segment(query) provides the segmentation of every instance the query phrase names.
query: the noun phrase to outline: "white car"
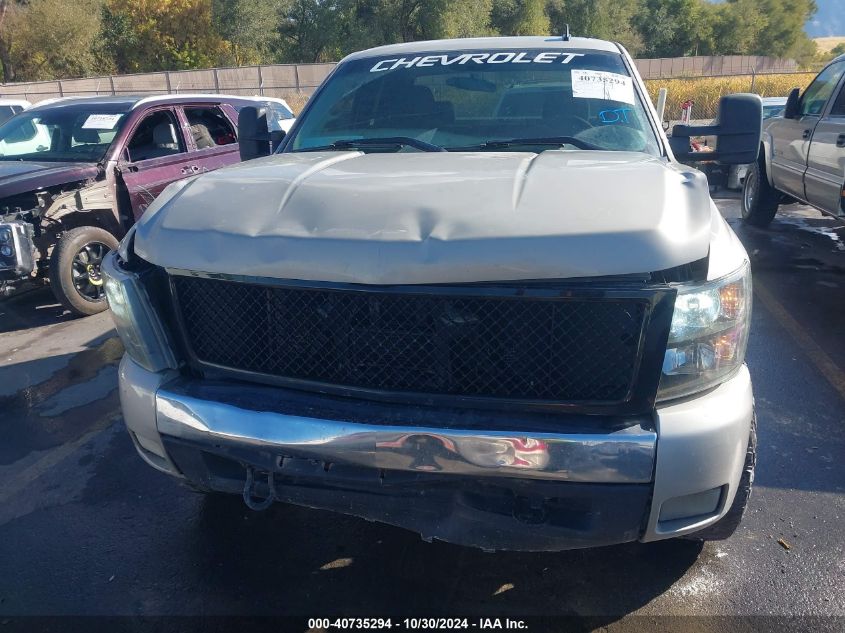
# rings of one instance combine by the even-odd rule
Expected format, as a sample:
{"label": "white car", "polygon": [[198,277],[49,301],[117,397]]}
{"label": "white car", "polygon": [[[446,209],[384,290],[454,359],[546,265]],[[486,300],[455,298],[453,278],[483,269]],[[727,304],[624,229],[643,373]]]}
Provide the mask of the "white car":
{"label": "white car", "polygon": [[2,98],[0,101],[0,124],[1,124],[16,114],[32,106],[29,101],[22,99],[12,99]]}

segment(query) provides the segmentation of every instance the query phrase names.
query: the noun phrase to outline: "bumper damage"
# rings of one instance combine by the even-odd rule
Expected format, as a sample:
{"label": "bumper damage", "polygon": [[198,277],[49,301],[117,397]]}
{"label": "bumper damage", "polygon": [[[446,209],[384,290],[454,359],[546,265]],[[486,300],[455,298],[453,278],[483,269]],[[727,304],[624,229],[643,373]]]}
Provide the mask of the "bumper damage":
{"label": "bumper damage", "polygon": [[752,407],[747,370],[702,397],[656,410],[655,415],[633,420],[566,419],[566,433],[560,432],[561,418],[549,415],[437,410],[433,421],[431,409],[358,402],[263,387],[192,381],[169,374],[149,373],[125,356],[120,371],[122,404],[128,429],[141,456],[153,466],[208,490],[242,493],[249,468],[255,472],[255,483],[246,488],[248,493],[283,501],[310,507],[337,511],[410,529],[428,538],[489,549],[550,551],[672,537],[710,525],[725,513],[735,492],[748,438]]}

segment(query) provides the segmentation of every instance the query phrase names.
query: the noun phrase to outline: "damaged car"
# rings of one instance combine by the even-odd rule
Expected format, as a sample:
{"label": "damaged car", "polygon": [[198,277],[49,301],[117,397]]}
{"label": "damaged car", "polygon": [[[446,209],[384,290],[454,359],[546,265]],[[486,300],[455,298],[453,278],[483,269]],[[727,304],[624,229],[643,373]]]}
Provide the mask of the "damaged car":
{"label": "damaged car", "polygon": [[[760,140],[761,102],[754,94],[723,97],[718,122],[706,128],[676,126],[670,146],[629,53],[613,42],[567,36],[487,38],[407,43],[358,52],[344,59],[316,92],[275,154],[172,184],[147,211],[104,265],[108,301],[126,352],[120,366],[120,394],[126,427],[145,462],[205,494],[236,493],[254,510],[277,501],[336,511],[405,528],[431,538],[491,550],[556,550],[677,537],[724,539],[736,530],[749,499],[756,458],[756,425],[750,376],[744,362],[752,309],[749,257],[710,198],[705,174],[679,162],[706,158],[690,150],[690,135],[718,136],[718,149],[705,157],[731,164],[753,161]],[[264,125],[254,108],[241,111],[243,159],[266,153]]]}
{"label": "damaged car", "polygon": [[276,127],[279,137],[293,122],[293,114],[282,99],[198,95],[65,98],[44,102],[14,116],[0,126],[0,297],[27,282],[49,282],[57,299],[75,315],[89,315],[105,310],[106,304],[100,268],[103,259],[167,184],[240,161],[237,134],[238,111],[245,106],[259,107],[270,128]]}

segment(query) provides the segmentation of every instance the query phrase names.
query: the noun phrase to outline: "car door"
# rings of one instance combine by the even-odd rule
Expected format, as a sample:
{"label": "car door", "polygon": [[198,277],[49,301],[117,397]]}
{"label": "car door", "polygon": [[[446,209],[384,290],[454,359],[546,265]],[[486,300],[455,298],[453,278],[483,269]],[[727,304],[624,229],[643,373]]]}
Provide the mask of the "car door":
{"label": "car door", "polygon": [[843,187],[845,187],[845,76],[840,81],[837,96],[833,98],[815,129],[809,149],[807,171],[805,177],[805,186],[808,202],[829,213],[842,215],[845,211],[845,204],[843,200]]}
{"label": "car door", "polygon": [[186,144],[174,108],[160,108],[148,112],[136,125],[129,135],[117,167],[121,179],[127,191],[136,221],[167,185],[192,174],[187,165],[189,160]]}
{"label": "car door", "polygon": [[181,107],[185,128],[185,132],[190,148],[190,162],[189,169],[194,173],[201,173],[214,170],[238,162],[240,158],[235,126],[220,104],[189,104]]}
{"label": "car door", "polygon": [[768,129],[772,135],[772,175],[777,188],[805,201],[804,175],[806,171],[811,137],[820,119],[828,100],[841,78],[845,63],[837,63],[826,67],[813,81],[801,96],[798,117],[793,119],[780,119],[772,123]]}

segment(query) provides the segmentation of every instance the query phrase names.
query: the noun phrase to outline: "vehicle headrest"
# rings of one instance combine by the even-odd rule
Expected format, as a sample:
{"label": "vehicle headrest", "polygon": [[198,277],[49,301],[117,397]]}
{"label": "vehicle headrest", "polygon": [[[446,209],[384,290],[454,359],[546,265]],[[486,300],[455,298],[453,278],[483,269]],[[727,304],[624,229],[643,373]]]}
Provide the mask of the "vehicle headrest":
{"label": "vehicle headrest", "polygon": [[172,123],[164,122],[155,126],[153,130],[153,143],[157,146],[178,145],[175,129]]}
{"label": "vehicle headrest", "polygon": [[74,131],[73,140],[78,143],[91,143],[96,144],[101,142],[98,131],[94,129],[82,128]]}

